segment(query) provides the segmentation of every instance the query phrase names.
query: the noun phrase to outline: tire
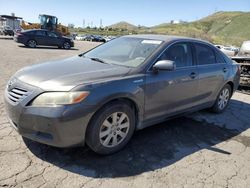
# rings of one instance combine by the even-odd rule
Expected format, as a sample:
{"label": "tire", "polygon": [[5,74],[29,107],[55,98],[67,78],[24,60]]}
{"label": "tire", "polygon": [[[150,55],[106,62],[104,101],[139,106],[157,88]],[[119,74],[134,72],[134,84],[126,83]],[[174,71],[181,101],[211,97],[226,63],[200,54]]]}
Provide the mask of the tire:
{"label": "tire", "polygon": [[27,46],[31,48],[35,48],[37,44],[35,40],[30,40],[27,42]]}
{"label": "tire", "polygon": [[217,113],[222,113],[228,106],[230,99],[232,95],[232,90],[230,85],[228,84],[226,84],[221,90],[218,95],[216,100],[212,108],[211,107],[212,112]]}
{"label": "tire", "polygon": [[66,49],[70,49],[71,47],[69,42],[64,42],[63,44],[63,48]]}
{"label": "tire", "polygon": [[[135,114],[133,109],[128,105],[124,103],[118,102],[116,103],[111,103],[107,105],[95,114],[92,120],[88,126],[86,133],[86,142],[89,147],[95,152],[102,155],[112,154],[122,149],[128,142],[131,138],[134,132],[135,128]],[[119,120],[121,121],[119,124]]]}

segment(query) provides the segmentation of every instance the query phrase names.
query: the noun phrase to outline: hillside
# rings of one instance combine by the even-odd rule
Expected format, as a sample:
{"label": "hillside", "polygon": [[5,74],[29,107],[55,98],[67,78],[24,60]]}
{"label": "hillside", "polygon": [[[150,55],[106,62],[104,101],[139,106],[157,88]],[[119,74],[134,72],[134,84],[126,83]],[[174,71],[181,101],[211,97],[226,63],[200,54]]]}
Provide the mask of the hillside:
{"label": "hillside", "polygon": [[222,44],[227,45],[235,45],[240,46],[244,40],[250,40],[250,12],[218,12],[216,13],[196,21],[187,23],[177,24],[164,23],[153,27],[146,27],[142,26],[138,27],[134,25],[124,21],[108,26],[107,28],[114,28],[110,30],[106,29],[102,30],[94,29],[87,29],[73,30],[77,32],[85,34],[88,33],[92,34],[111,35],[126,35],[131,33],[136,34],[164,34],[175,35],[186,36],[204,39],[214,43]]}
{"label": "hillside", "polygon": [[124,21],[120,21],[122,22],[119,22],[115,24],[108,26],[109,28],[118,29],[130,30],[134,30],[137,29],[137,26],[134,25]]}
{"label": "hillside", "polygon": [[151,31],[155,33],[167,34],[182,35],[200,38],[208,40],[212,42],[217,43],[239,45],[245,40],[250,40],[250,12],[218,12],[200,20],[194,22],[182,24],[162,24],[151,28]]}

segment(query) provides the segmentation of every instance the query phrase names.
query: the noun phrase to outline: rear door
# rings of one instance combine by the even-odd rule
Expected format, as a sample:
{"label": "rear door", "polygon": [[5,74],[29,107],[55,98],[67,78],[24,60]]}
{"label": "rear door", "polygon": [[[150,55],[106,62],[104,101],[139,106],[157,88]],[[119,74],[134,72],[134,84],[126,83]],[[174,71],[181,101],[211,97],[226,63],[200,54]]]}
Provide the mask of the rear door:
{"label": "rear door", "polygon": [[160,70],[156,73],[150,70],[146,75],[145,102],[145,120],[162,116],[173,114],[189,108],[195,106],[197,102],[198,82],[198,71],[196,66],[193,61],[192,50],[190,43],[186,42],[180,42],[174,44],[168,48],[161,56],[158,60],[168,60],[175,61],[176,65],[176,70],[170,71]]}
{"label": "rear door", "polygon": [[201,104],[208,102],[211,102],[217,95],[217,94],[224,83],[229,73],[230,75],[230,68],[229,66],[220,55],[220,54],[215,51],[212,47],[203,43],[194,43],[195,53],[199,74],[199,91],[198,89]]}
{"label": "rear door", "polygon": [[35,33],[35,39],[38,45],[46,45],[47,38],[46,33],[46,31],[42,30],[37,30]]}

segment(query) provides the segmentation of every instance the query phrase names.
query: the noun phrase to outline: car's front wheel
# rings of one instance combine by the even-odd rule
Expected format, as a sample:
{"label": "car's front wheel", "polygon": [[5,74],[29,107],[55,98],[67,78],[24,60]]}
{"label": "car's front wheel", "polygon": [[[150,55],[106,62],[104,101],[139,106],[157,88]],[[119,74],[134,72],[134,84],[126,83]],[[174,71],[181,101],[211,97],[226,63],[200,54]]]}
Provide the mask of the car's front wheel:
{"label": "car's front wheel", "polygon": [[120,103],[112,103],[106,106],[94,115],[91,122],[88,126],[86,134],[86,141],[88,145],[91,149],[97,153],[102,154],[110,154],[118,151],[124,147],[128,142],[132,136],[135,129],[135,117],[134,110],[128,105],[124,103],[118,102]]}
{"label": "car's front wheel", "polygon": [[35,48],[37,44],[35,40],[30,40],[27,42],[27,46],[31,48]]}
{"label": "car's front wheel", "polygon": [[220,113],[224,111],[227,107],[229,103],[232,93],[232,90],[230,85],[228,84],[226,84],[221,90],[215,102],[215,103],[212,108],[212,111],[216,113]]}
{"label": "car's front wheel", "polygon": [[64,42],[63,44],[63,48],[66,49],[70,49],[71,47],[70,43],[68,42]]}

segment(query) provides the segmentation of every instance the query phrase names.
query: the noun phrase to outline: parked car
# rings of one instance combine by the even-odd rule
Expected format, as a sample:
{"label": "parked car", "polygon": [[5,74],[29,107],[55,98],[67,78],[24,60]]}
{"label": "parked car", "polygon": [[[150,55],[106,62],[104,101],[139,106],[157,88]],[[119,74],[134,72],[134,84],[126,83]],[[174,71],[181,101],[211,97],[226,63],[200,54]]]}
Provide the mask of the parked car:
{"label": "parked car", "polygon": [[0,34],[5,35],[14,36],[14,31],[11,27],[7,26],[3,26],[5,27],[1,27],[0,30]]}
{"label": "parked car", "polygon": [[78,37],[78,34],[75,38],[75,40],[82,41],[86,39],[87,35],[79,35]]}
{"label": "parked car", "polygon": [[105,42],[107,42],[116,38],[117,37],[111,36],[105,36],[103,37],[105,40]]}
{"label": "parked car", "polygon": [[70,36],[71,39],[76,40],[77,33],[72,33]]}
{"label": "parked car", "polygon": [[95,35],[93,40],[91,41],[100,42],[106,42],[106,41],[102,36],[96,35]]}
{"label": "parked car", "polygon": [[132,35],[118,38],[72,58],[35,65],[22,69],[13,75],[7,85],[4,98],[7,114],[11,124],[22,136],[42,143],[59,147],[66,147],[86,144],[94,151],[100,154],[108,154],[116,152],[125,146],[131,138],[134,131],[153,125],[182,114],[208,108],[215,112],[220,113],[226,109],[233,93],[239,85],[239,65],[233,62],[217,48],[207,42],[195,39],[160,35]]}
{"label": "parked car", "polygon": [[21,43],[28,47],[33,48],[34,48],[38,45],[49,46],[56,46],[59,48],[69,49],[72,47],[74,47],[74,43],[73,40],[67,37],[62,36],[58,33],[45,30],[41,29],[36,29],[32,30],[28,30],[20,32],[15,34],[14,39],[17,43]]}
{"label": "parked car", "polygon": [[86,35],[85,39],[83,39],[87,41],[98,42],[106,42],[106,40],[102,37],[98,35]]}
{"label": "parked car", "polygon": [[237,55],[238,56],[231,57],[231,59],[237,62],[241,67],[241,74],[240,85],[243,86],[250,87],[250,41],[244,41]]}
{"label": "parked car", "polygon": [[232,46],[228,46],[218,45],[214,45],[219,49],[225,54],[230,57],[234,56],[239,52],[239,48]]}

